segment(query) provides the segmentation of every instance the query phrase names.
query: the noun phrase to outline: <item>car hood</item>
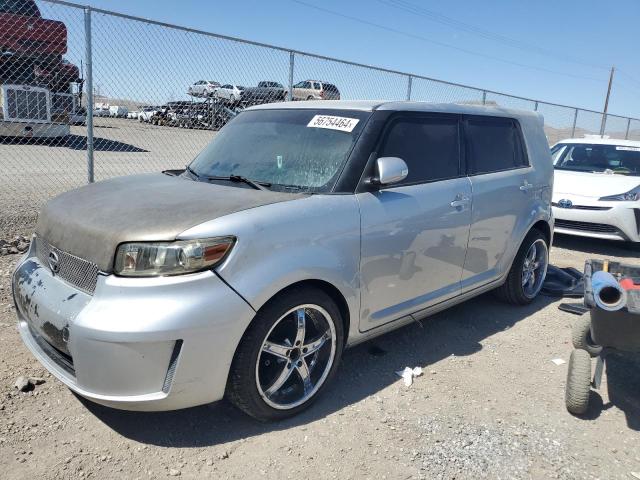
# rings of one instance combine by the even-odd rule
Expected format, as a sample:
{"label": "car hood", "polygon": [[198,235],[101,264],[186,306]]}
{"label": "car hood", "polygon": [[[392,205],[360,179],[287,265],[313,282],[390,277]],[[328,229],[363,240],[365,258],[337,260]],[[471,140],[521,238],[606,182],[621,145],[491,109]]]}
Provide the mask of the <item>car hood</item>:
{"label": "car hood", "polygon": [[62,194],[48,202],[39,216],[36,228],[36,235],[59,249],[94,263],[104,272],[111,271],[117,246],[123,242],[138,241],[170,241],[186,230],[207,221],[236,212],[269,204],[297,199],[307,195],[267,191],[197,182],[181,177],[174,177],[161,174],[149,174],[121,177],[85,186]]}
{"label": "car hood", "polygon": [[554,169],[554,197],[563,194],[570,194],[579,196],[600,198],[600,197],[625,193],[640,185],[640,177],[634,176],[617,175],[601,173],[578,172]]}

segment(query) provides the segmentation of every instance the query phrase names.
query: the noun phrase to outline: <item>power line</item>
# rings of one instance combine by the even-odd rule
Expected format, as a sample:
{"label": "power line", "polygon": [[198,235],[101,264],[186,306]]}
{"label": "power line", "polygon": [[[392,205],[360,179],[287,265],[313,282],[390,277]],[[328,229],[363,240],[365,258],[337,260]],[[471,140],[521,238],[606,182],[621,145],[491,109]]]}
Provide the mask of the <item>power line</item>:
{"label": "power line", "polygon": [[295,3],[336,16],[360,23],[397,34],[458,51],[471,55],[479,56],[485,58],[517,66],[536,70],[557,75],[598,82],[603,82],[603,79],[599,79],[594,77],[584,76],[563,72],[525,64],[478,52],[431,39],[415,34],[372,22],[321,7],[298,0],[290,0]]}
{"label": "power line", "polygon": [[640,86],[640,81],[636,79],[622,70],[618,69],[618,73],[620,73],[629,80]]}
{"label": "power line", "polygon": [[439,13],[414,4],[414,3],[404,0],[376,0],[380,3],[433,21],[460,30],[491,40],[510,47],[558,59],[564,61],[599,69],[608,70],[608,67],[592,63],[585,60],[563,54],[531,44],[463,22]]}

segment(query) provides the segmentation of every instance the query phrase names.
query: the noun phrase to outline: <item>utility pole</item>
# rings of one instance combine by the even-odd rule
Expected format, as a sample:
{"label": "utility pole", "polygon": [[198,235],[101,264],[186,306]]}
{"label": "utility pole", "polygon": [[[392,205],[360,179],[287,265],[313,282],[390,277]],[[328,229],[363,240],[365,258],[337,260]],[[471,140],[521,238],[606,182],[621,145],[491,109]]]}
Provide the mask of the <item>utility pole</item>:
{"label": "utility pole", "polygon": [[615,70],[615,66],[612,66],[611,70],[605,102],[601,125],[600,134],[601,138],[604,135],[609,102],[613,79]]}

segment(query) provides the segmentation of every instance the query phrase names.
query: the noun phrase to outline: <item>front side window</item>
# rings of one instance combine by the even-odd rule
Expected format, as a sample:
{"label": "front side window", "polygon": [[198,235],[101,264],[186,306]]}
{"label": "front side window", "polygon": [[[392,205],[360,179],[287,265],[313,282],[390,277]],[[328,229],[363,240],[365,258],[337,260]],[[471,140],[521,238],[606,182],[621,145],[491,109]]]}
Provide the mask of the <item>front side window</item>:
{"label": "front side window", "polygon": [[613,145],[591,144],[586,143],[584,144],[566,144],[560,145],[562,149],[554,160],[554,168],[561,170],[567,170],[598,173],[599,172],[609,171],[613,173],[634,176],[640,176],[640,147],[623,145]]}
{"label": "front side window", "polygon": [[485,117],[468,118],[465,130],[467,142],[467,161],[471,175],[502,171],[522,167],[528,164],[524,151],[520,133],[514,120],[505,118]]}
{"label": "front side window", "polygon": [[189,168],[205,181],[209,177],[228,177],[232,175],[242,176],[258,182],[270,183],[273,190],[310,192],[314,193],[331,191],[371,113],[362,111],[317,109],[281,110],[244,111],[225,126],[191,164]]}
{"label": "front side window", "polygon": [[406,118],[395,119],[386,133],[378,157],[400,157],[406,162],[409,172],[403,183],[408,184],[419,183],[454,178],[459,175],[459,135],[458,120],[454,118]]}

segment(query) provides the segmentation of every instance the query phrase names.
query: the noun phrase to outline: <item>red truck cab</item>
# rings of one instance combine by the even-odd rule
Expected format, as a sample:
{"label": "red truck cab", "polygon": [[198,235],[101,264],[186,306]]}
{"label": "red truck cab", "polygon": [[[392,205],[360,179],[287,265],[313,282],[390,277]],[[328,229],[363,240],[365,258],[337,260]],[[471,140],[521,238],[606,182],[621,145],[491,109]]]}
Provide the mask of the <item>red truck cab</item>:
{"label": "red truck cab", "polygon": [[67,30],[64,22],[43,19],[39,10],[34,0],[0,0],[0,53],[2,57],[9,57],[32,58],[44,62],[59,62],[67,50]]}

